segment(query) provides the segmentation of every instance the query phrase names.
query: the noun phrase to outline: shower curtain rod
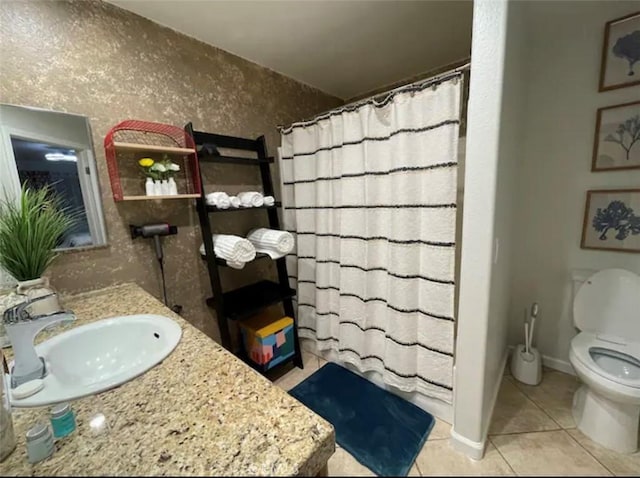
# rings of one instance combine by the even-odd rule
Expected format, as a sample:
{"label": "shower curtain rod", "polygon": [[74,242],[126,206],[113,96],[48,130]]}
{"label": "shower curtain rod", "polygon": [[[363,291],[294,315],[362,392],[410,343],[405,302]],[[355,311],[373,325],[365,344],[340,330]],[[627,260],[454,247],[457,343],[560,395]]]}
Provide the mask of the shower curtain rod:
{"label": "shower curtain rod", "polygon": [[420,90],[433,84],[435,85],[466,71],[470,70],[470,61],[462,65],[428,78],[424,78],[392,89],[385,92],[376,94],[366,98],[360,99],[325,112],[316,115],[308,119],[292,123],[286,126],[280,125],[276,128],[282,133],[287,134],[296,126],[305,126],[313,124],[327,117],[347,111],[353,111],[364,105],[369,103],[379,106],[383,105],[397,94],[403,92]]}

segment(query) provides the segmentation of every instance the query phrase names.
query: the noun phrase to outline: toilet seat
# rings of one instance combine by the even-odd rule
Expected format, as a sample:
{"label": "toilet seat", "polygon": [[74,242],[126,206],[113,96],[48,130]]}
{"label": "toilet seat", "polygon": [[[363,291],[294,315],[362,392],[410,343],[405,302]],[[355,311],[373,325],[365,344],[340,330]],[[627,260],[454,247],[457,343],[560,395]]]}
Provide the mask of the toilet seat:
{"label": "toilet seat", "polygon": [[[602,337],[623,338],[623,342],[640,343],[640,322],[638,314],[640,310],[640,276],[632,272],[622,269],[606,269],[598,272],[589,277],[581,286],[574,297],[573,308],[573,319],[577,328],[583,332],[589,332]],[[636,359],[640,356],[635,354]]]}
{"label": "toilet seat", "polygon": [[[640,377],[636,378],[625,378],[614,375],[597,363],[592,355],[593,349],[603,349],[606,351],[612,351],[614,356],[617,353],[629,356],[632,361],[637,361],[637,365],[631,366],[640,366],[640,343],[629,342],[627,343],[615,343],[610,340],[603,340],[593,333],[587,332],[581,332],[571,341],[571,354],[585,367],[598,377],[591,377],[598,380],[602,385],[622,391],[620,386],[628,387],[627,394],[640,397]],[[626,365],[624,361],[619,358],[620,368]]]}

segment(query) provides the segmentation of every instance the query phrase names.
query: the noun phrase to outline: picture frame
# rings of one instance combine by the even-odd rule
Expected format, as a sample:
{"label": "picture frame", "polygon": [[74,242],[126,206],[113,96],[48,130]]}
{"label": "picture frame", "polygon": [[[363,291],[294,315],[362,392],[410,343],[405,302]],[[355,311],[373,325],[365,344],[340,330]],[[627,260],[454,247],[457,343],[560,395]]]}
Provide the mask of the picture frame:
{"label": "picture frame", "polygon": [[640,100],[601,108],[597,110],[591,171],[596,172],[616,170],[640,169]]}
{"label": "picture frame", "polygon": [[581,240],[581,249],[589,249],[640,253],[640,189],[616,189],[612,190],[589,190],[587,193]]}
{"label": "picture frame", "polygon": [[599,92],[606,91],[640,84],[640,11],[607,22],[605,26],[600,73]]}

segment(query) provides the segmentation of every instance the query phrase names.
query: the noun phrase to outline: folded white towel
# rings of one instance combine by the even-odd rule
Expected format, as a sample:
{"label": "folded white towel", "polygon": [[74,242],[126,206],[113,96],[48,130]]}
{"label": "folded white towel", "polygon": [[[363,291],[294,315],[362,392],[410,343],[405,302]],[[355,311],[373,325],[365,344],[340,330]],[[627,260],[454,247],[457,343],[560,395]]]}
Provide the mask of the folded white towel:
{"label": "folded white towel", "polygon": [[264,199],[264,205],[267,206],[273,206],[275,203],[275,198],[272,196],[264,196],[263,201]]}
{"label": "folded white towel", "polygon": [[[212,238],[216,257],[226,260],[229,266],[241,269],[245,263],[253,260],[256,254],[256,250],[253,244],[246,239],[234,235],[214,234]],[[204,243],[200,247],[200,253],[205,256],[206,253]]]}
{"label": "folded white towel", "polygon": [[237,208],[241,206],[241,204],[240,199],[236,196],[229,196],[230,203],[231,207]]}
{"label": "folded white towel", "polygon": [[268,254],[273,260],[284,256],[292,251],[295,244],[293,236],[289,232],[265,228],[259,228],[250,231],[246,238],[255,246],[256,251]]}
{"label": "folded white towel", "polygon": [[249,191],[245,192],[242,192],[237,195],[243,207],[261,207],[264,203],[264,199],[262,194],[258,192],[254,191]]}
{"label": "folded white towel", "polygon": [[228,209],[231,204],[230,197],[224,192],[214,192],[206,195],[205,198],[207,204],[215,206],[221,209]]}

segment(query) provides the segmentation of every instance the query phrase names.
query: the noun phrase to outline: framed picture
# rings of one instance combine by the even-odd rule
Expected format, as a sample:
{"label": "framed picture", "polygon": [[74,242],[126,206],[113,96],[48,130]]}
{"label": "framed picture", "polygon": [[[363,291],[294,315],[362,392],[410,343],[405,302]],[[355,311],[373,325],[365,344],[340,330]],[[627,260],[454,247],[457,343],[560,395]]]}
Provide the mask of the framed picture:
{"label": "framed picture", "polygon": [[586,203],[582,234],[581,248],[629,252],[640,252],[640,189],[623,189],[621,190],[591,190],[587,191]]}
{"label": "framed picture", "polygon": [[621,18],[607,22],[605,28],[600,77],[599,92],[640,84],[640,11]]}
{"label": "framed picture", "polygon": [[592,162],[592,171],[602,171],[640,168],[640,101],[599,108],[597,113]]}

